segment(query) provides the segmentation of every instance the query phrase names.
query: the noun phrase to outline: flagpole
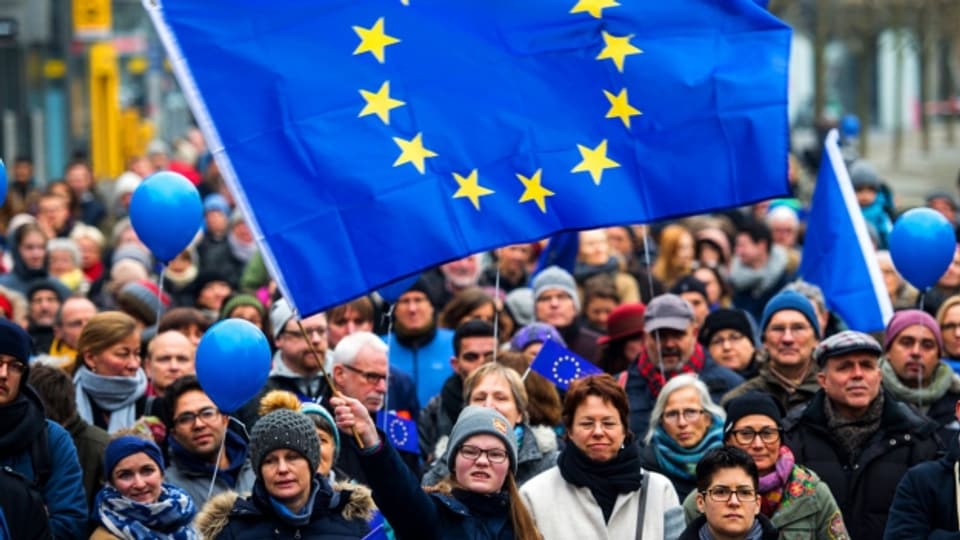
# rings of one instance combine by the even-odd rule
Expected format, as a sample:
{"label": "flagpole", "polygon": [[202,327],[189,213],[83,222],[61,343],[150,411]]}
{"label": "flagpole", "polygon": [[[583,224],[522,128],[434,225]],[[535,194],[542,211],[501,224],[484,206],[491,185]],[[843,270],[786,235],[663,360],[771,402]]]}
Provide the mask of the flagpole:
{"label": "flagpole", "polygon": [[[644,225],[643,231],[646,270],[648,281],[651,300],[653,296],[653,279],[651,269],[651,264],[649,246],[649,225]],[[666,375],[662,360],[662,352],[659,332],[654,332],[654,337],[656,344],[659,370],[663,379],[666,380]]]}

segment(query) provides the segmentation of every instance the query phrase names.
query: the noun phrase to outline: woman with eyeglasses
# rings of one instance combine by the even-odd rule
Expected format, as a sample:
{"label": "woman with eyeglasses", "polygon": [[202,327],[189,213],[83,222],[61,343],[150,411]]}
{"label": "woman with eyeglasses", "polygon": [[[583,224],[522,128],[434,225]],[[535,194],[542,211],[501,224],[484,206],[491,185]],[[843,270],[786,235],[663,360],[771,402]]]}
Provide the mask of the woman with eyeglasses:
{"label": "woman with eyeglasses", "polygon": [[[784,539],[849,539],[842,514],[828,486],[811,470],[795,462],[792,452],[782,441],[782,414],[779,404],[768,394],[752,392],[731,400],[726,405],[727,418],[724,426],[725,444],[745,451],[754,461],[759,472],[760,513],[776,526]],[[699,514],[695,494],[690,494],[683,503],[687,522],[693,522]]]}
{"label": "woman with eyeglasses", "polygon": [[675,539],[683,529],[682,514],[676,493],[669,480],[660,474],[644,470],[641,466],[639,445],[627,427],[629,414],[627,396],[611,375],[603,374],[581,378],[571,383],[566,394],[562,414],[568,442],[560,454],[557,465],[527,482],[520,491],[545,540],[562,540],[574,538],[607,539],[643,538],[656,539]]}
{"label": "woman with eyeglasses", "polygon": [[[519,373],[498,361],[486,363],[470,374],[464,382],[464,403],[494,409],[504,416],[510,424],[510,430],[518,446],[516,481],[519,486],[531,478],[555,465],[558,453],[557,435],[551,426],[533,426],[529,424],[528,405],[528,394]],[[434,485],[447,475],[448,465],[444,459],[440,457],[429,467],[422,480],[423,487]],[[439,438],[434,455],[443,456],[450,439],[446,436]]]}
{"label": "woman with eyeglasses", "polygon": [[[508,420],[495,409],[468,405],[461,412],[451,431],[446,453],[448,476],[437,485],[424,490],[382,433],[378,431],[365,406],[354,398],[334,397],[329,400],[335,408],[335,419],[340,430],[345,433],[355,432],[361,441],[360,460],[377,506],[394,530],[397,538],[424,540],[459,539],[499,539],[538,540],[543,539],[518,492],[515,477],[517,466],[517,444]],[[354,437],[345,437],[345,444],[355,445]]]}
{"label": "woman with eyeglasses", "polygon": [[705,384],[692,374],[682,374],[673,378],[663,387],[651,413],[650,428],[645,438],[646,445],[641,453],[641,463],[644,468],[664,475],[671,481],[681,499],[693,490],[696,484],[695,466],[708,451],[723,444],[722,428],[725,415],[723,409],[714,403]]}

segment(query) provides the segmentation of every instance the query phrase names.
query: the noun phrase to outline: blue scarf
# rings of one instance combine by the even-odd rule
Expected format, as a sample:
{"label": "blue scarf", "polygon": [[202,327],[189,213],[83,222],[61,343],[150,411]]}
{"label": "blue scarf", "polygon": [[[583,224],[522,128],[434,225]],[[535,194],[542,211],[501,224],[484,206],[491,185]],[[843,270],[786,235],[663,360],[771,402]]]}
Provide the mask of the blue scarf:
{"label": "blue scarf", "polygon": [[695,446],[691,448],[683,448],[667,434],[661,425],[657,425],[651,443],[658,463],[664,473],[671,477],[689,480],[696,479],[695,470],[697,464],[707,451],[722,445],[723,440],[722,423],[719,418],[714,417],[702,440]]}
{"label": "blue scarf", "polygon": [[[240,435],[227,429],[225,433],[225,451],[230,465],[226,469],[217,467],[217,477],[222,479],[231,489],[235,489],[239,473],[245,462],[248,449],[248,445]],[[179,444],[174,437],[169,437],[168,442],[172,455],[179,465],[190,471],[203,474],[209,477],[214,475],[215,465],[190,452]]]}
{"label": "blue scarf", "polygon": [[164,483],[158,502],[147,504],[138,503],[124,497],[112,486],[106,486],[99,491],[95,499],[96,518],[110,533],[124,540],[194,540],[200,538],[192,525],[192,521],[197,511],[193,501],[189,495],[178,487]]}
{"label": "blue scarf", "polygon": [[[312,516],[317,495],[323,485],[315,476],[311,483],[311,493],[304,507],[299,512],[294,513],[290,510],[282,503],[268,494],[267,497],[274,512],[280,520],[294,527],[302,527],[308,524]],[[335,494],[335,498],[331,502],[331,507],[339,502],[339,496]]]}

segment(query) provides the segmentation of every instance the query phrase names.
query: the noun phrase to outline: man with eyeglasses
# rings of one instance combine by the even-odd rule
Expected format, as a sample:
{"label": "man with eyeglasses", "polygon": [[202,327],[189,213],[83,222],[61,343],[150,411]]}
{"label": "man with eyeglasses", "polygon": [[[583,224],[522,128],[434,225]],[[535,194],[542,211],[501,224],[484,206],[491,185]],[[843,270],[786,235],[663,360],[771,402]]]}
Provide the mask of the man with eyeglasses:
{"label": "man with eyeglasses", "polygon": [[64,300],[56,314],[53,324],[54,338],[47,353],[55,360],[57,366],[66,370],[71,376],[76,369],[77,343],[81,332],[86,323],[98,312],[97,308],[89,299],[81,297],[71,297]]}
{"label": "man with eyeglasses", "polygon": [[[333,353],[332,377],[338,391],[344,396],[360,401],[372,417],[376,417],[377,412],[384,408],[388,386],[389,363],[387,345],[376,335],[370,332],[361,331],[342,337]],[[361,483],[367,483],[365,474],[360,464],[360,450],[354,444],[345,444],[341,449],[336,464],[348,477]],[[419,475],[419,455],[401,451],[401,457],[415,475]]]}
{"label": "man with eyeglasses", "polygon": [[644,351],[627,367],[625,387],[630,407],[630,430],[635,433],[644,433],[648,431],[651,411],[664,385],[675,376],[682,373],[696,374],[709,390],[711,398],[717,403],[724,394],[743,382],[742,378],[731,370],[718,364],[704,352],[703,348],[697,341],[698,328],[696,324],[693,309],[687,301],[674,294],[665,294],[656,297],[648,304],[644,316]]}
{"label": "man with eyeglasses", "polygon": [[804,406],[821,389],[817,379],[817,370],[811,356],[818,342],[821,330],[814,306],[806,296],[791,290],[786,290],[773,297],[764,309],[761,325],[763,347],[762,354],[766,356],[766,362],[762,362],[759,372],[756,376],[732,390],[723,397],[723,403],[752,391],[768,392],[787,411]]}
{"label": "man with eyeglasses", "polygon": [[418,419],[418,440],[425,463],[433,463],[437,441],[449,434],[461,410],[464,406],[463,383],[470,374],[485,363],[492,361],[496,344],[493,325],[483,320],[470,320],[458,326],[454,334],[453,342],[454,354],[449,361],[454,373],[446,379],[440,392],[431,398],[421,412]]}
{"label": "man with eyeglasses", "polygon": [[817,376],[821,389],[805,408],[792,411],[784,420],[785,442],[794,454],[796,462],[811,468],[830,488],[842,513],[851,539],[875,539],[883,536],[889,508],[899,480],[911,466],[936,457],[940,449],[936,423],[924,417],[881,387],[881,369],[879,363],[883,350],[878,342],[867,334],[845,330],[821,342],[814,351],[814,359],[820,370]]}
{"label": "man with eyeglasses", "polygon": [[780,534],[770,521],[760,513],[760,501],[758,496],[759,476],[757,468],[752,458],[740,449],[732,447],[720,447],[707,453],[696,466],[697,487],[696,504],[702,515],[692,522],[680,536],[679,540],[777,540]]}
{"label": "man with eyeglasses", "polygon": [[[163,420],[167,428],[170,463],[165,472],[164,481],[181,488],[191,496],[199,509],[208,499],[211,481],[216,470],[216,478],[211,496],[230,490],[245,494],[251,490],[255,481],[255,474],[248,460],[248,441],[241,434],[242,430],[228,429],[229,417],[221,412],[202,388],[194,375],[186,375],[171,383],[163,400]],[[225,449],[220,453],[221,443]]]}
{"label": "man with eyeglasses", "polygon": [[940,426],[940,437],[949,448],[957,446],[958,427],[954,412],[955,405],[960,397],[960,378],[947,363],[941,360],[943,345],[940,329],[933,317],[920,310],[912,309],[897,312],[890,321],[885,332],[884,345],[886,361],[881,363],[882,383],[884,388],[900,400],[911,405]]}
{"label": "man with eyeglasses", "polygon": [[[269,317],[277,350],[273,358],[273,366],[266,383],[260,393],[246,403],[236,415],[249,429],[259,417],[258,411],[260,399],[271,390],[285,390],[296,394],[301,401],[320,402],[327,393],[326,383],[321,374],[321,370],[326,362],[327,340],[327,324],[325,314],[320,313],[299,320],[299,325],[289,301],[280,298],[272,304]],[[309,342],[304,338],[300,324],[306,332]]]}

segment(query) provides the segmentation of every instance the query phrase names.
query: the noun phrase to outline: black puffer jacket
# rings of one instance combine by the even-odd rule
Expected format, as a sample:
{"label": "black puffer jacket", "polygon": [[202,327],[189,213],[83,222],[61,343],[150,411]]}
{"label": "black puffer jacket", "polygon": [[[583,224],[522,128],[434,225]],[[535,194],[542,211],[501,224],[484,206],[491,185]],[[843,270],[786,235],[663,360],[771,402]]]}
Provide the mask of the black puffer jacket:
{"label": "black puffer jacket", "polygon": [[872,540],[882,538],[891,504],[899,481],[911,466],[937,457],[941,442],[937,434],[937,424],[920,415],[885,391],[879,430],[868,439],[858,459],[854,461],[847,457],[829,430],[824,409],[825,393],[820,390],[806,408],[793,411],[784,421],[786,443],[793,452],[797,463],[806,466],[816,472],[830,488],[843,515],[852,540]]}
{"label": "black puffer jacket", "polygon": [[371,531],[368,522],[372,516],[374,508],[370,492],[367,488],[358,485],[338,484],[332,487],[324,480],[315,476],[314,487],[317,491],[309,523],[298,527],[287,522],[273,509],[262,483],[258,481],[251,496],[247,499],[239,498],[235,492],[223,493],[213,498],[206,504],[196,520],[196,527],[205,540],[219,539],[234,540],[298,539],[307,540],[358,540],[363,538]]}

